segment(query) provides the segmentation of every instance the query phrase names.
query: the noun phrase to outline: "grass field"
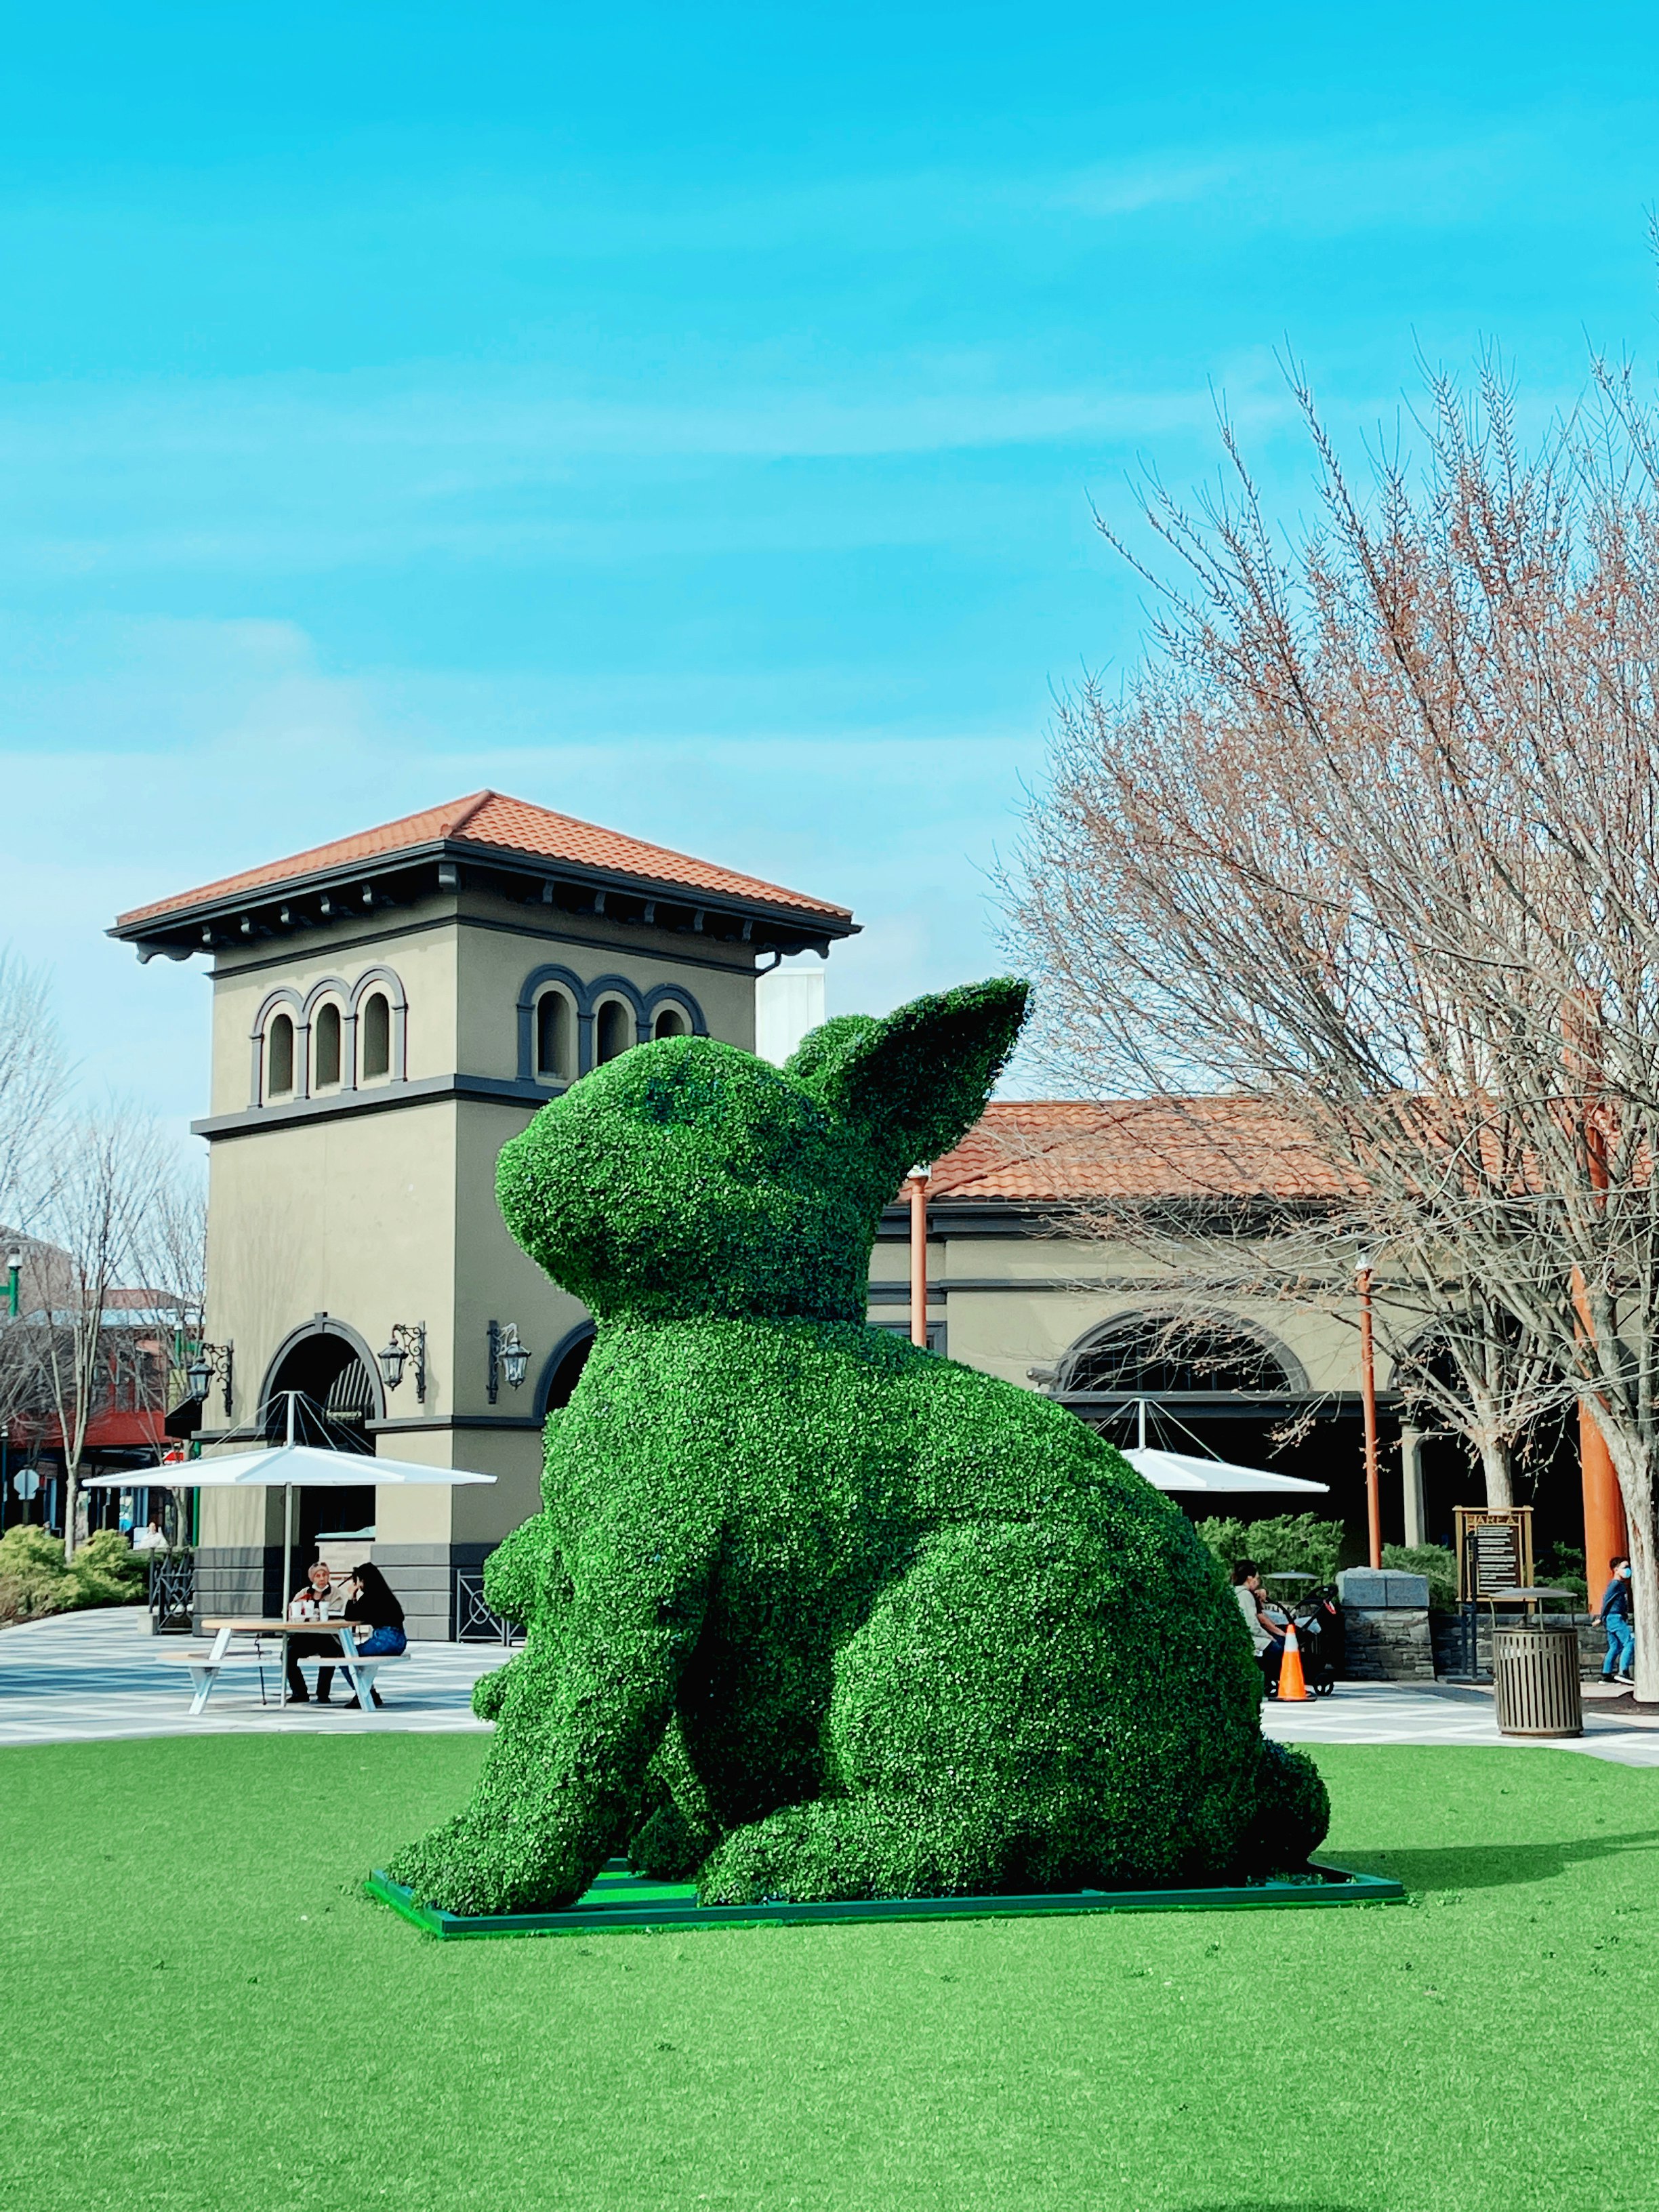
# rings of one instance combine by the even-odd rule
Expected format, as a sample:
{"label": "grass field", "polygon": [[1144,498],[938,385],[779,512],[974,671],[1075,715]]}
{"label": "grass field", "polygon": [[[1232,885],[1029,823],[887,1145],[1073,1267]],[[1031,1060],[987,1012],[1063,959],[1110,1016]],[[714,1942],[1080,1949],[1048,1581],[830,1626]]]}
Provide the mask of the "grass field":
{"label": "grass field", "polygon": [[1332,1911],[844,1925],[440,1945],[356,1893],[360,1874],[463,1794],[483,1747],[474,1736],[173,1739],[0,1752],[0,2203],[36,2212],[314,2212],[759,2208],[1231,2212],[1608,2212],[1659,2206],[1659,2103],[1650,2058],[1659,1959],[1659,1778],[1559,1752],[1338,1748],[1319,1753],[1336,1806],[1333,1855],[1405,1880],[1410,1904]]}

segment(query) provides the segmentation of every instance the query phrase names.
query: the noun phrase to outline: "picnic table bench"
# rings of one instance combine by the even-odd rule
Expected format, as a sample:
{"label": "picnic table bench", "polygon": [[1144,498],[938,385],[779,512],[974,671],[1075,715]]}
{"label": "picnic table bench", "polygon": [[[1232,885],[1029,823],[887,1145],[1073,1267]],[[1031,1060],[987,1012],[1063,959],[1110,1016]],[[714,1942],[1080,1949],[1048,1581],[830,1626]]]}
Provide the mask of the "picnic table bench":
{"label": "picnic table bench", "polygon": [[[379,1654],[366,1657],[358,1654],[353,1632],[359,1625],[342,1619],[297,1620],[240,1617],[205,1620],[203,1626],[215,1634],[209,1648],[159,1654],[163,1662],[188,1666],[194,1687],[190,1714],[198,1716],[204,1709],[223,1668],[228,1664],[252,1664],[259,1668],[261,1698],[264,1703],[264,1668],[268,1660],[278,1672],[278,1705],[287,1703],[284,1642],[291,1637],[337,1638],[341,1646],[339,1658],[313,1653],[319,1664],[337,1667],[349,1676],[362,1710],[372,1709],[374,1678],[381,1666],[406,1654]],[[253,1649],[233,1649],[233,1638],[252,1637]],[[275,1640],[278,1650],[268,1654],[260,1650],[260,1638]]]}

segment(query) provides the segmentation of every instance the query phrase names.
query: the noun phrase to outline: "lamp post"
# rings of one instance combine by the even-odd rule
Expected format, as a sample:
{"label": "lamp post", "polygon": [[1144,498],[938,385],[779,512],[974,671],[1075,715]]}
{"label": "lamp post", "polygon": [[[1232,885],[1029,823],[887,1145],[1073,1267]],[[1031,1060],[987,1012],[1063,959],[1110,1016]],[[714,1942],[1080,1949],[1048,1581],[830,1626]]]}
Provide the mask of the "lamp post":
{"label": "lamp post", "polygon": [[1366,1491],[1367,1496],[1369,1562],[1373,1571],[1382,1567],[1382,1548],[1374,1346],[1372,1319],[1372,1266],[1369,1255],[1361,1255],[1357,1263],[1356,1283],[1358,1301]]}
{"label": "lamp post", "polygon": [[910,1341],[924,1349],[927,1347],[927,1198],[930,1169],[922,1165],[913,1167],[907,1180],[910,1207]]}
{"label": "lamp post", "polygon": [[406,1325],[394,1322],[387,1344],[376,1356],[382,1379],[388,1391],[399,1388],[406,1364],[412,1361],[416,1402],[424,1403],[426,1393],[426,1324]]}
{"label": "lamp post", "polygon": [[12,1249],[8,1255],[7,1310],[9,1318],[15,1320],[19,1316],[21,1304],[21,1272],[24,1254],[19,1249]]}

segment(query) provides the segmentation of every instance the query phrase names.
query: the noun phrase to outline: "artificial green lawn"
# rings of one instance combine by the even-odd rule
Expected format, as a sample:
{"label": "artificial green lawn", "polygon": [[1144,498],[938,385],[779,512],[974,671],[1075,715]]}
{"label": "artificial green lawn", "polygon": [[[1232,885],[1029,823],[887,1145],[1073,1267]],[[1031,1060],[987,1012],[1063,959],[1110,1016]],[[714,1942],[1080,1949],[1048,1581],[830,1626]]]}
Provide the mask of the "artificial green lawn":
{"label": "artificial green lawn", "polygon": [[830,1925],[439,1944],[358,1895],[356,1880],[394,1843],[463,1800],[483,1750],[477,1736],[191,1738],[0,1752],[0,2203],[40,2211],[229,2212],[331,2209],[767,2208],[1258,2212],[1589,2212],[1659,2206],[1659,2108],[1651,2057],[1659,1953],[1659,1776],[1545,1750],[1321,1749],[1335,1810],[1329,1855],[1404,1879],[1411,1904],[1328,1911]]}

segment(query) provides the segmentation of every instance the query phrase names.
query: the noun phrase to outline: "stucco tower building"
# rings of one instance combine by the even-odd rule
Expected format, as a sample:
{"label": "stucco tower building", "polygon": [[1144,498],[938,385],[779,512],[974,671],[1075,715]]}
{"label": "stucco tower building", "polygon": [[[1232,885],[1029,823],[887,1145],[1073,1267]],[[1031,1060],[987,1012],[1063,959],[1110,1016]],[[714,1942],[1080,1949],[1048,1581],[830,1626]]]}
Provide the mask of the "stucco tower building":
{"label": "stucco tower building", "polygon": [[[493,1199],[496,1154],[543,1104],[592,1067],[644,1041],[691,1033],[755,1048],[757,976],[784,955],[828,949],[855,927],[847,909],[487,791],[127,913],[113,929],[142,958],[209,957],[213,985],[211,1113],[194,1126],[210,1145],[208,1339],[216,1373],[204,1407],[204,1445],[265,1423],[285,1390],[301,1390],[325,1407],[334,1425],[388,1456],[471,1468],[499,1478],[494,1488],[374,1488],[368,1463],[361,1492],[303,1492],[300,1534],[372,1529],[373,1556],[398,1590],[416,1636],[453,1632],[459,1569],[474,1572],[492,1545],[537,1509],[541,1431],[547,1411],[568,1398],[592,1331],[584,1309],[547,1281],[510,1239]],[[203,1611],[251,1611],[279,1597],[282,1494],[203,1491],[197,1586]]]}

